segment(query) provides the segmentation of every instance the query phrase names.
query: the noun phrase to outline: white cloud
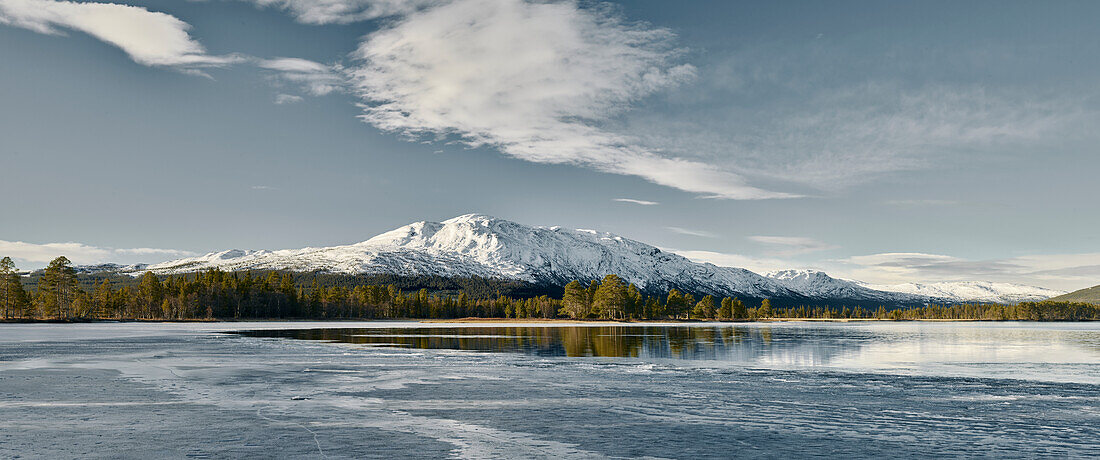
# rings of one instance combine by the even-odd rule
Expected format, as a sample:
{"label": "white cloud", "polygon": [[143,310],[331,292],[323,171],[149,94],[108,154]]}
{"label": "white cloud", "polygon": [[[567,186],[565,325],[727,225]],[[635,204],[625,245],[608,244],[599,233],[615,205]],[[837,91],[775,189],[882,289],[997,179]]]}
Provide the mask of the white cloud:
{"label": "white cloud", "polygon": [[286,57],[260,61],[258,65],[264,69],[275,71],[278,79],[302,86],[308,94],[320,96],[344,89],[345,79],[341,73],[343,69],[339,66],[330,66],[304,59]]}
{"label": "white cloud", "polygon": [[533,162],[582,165],[604,172],[642,177],[654,183],[716,198],[745,199],[781,198],[793,196],[753,187],[741,176],[703,162],[668,156],[640,146],[631,138],[600,128],[640,99],[693,78],[695,67],[675,64],[674,34],[665,29],[625,22],[601,4],[583,8],[572,2],[529,2],[522,0],[457,0],[437,7],[421,10],[367,36],[353,56],[362,64],[349,70],[354,90],[363,101],[363,120],[381,129],[411,136],[458,136],[471,147],[490,146],[517,158]]}
{"label": "white cloud", "polygon": [[626,198],[616,198],[612,201],[620,202],[638,204],[636,205],[650,206],[659,205],[659,202]]}
{"label": "white cloud", "polygon": [[705,231],[699,230],[688,229],[680,227],[673,226],[669,226],[665,228],[676,233],[691,236],[710,238],[715,238],[718,236],[713,233]]}
{"label": "white cloud", "polygon": [[0,0],[0,23],[28,29],[45,34],[60,34],[62,28],[83,32],[123,50],[137,63],[149,66],[171,66],[185,68],[220,66],[236,62],[243,58],[235,56],[210,56],[199,43],[190,37],[187,31],[190,25],[169,14],[150,11],[146,8],[112,3],[76,2],[45,0]]}
{"label": "white cloud", "polygon": [[769,253],[776,256],[787,257],[838,248],[837,246],[822,242],[811,238],[803,237],[769,236],[750,236],[748,239],[755,242],[773,247]]}
{"label": "white cloud", "polygon": [[[195,254],[191,252],[171,249],[147,248],[124,248],[120,249],[99,247],[74,242],[56,243],[30,243],[19,241],[8,241],[0,240],[0,257],[9,256],[16,260],[40,266],[59,256],[65,256],[77,265],[124,261],[128,262],[149,261],[161,261],[168,258],[190,256]],[[30,267],[19,267],[25,269]]]}
{"label": "white cloud", "polygon": [[249,0],[256,4],[265,7],[275,7],[285,10],[302,23],[313,24],[328,24],[333,23],[342,24],[411,13],[430,5],[445,3],[441,0]]}

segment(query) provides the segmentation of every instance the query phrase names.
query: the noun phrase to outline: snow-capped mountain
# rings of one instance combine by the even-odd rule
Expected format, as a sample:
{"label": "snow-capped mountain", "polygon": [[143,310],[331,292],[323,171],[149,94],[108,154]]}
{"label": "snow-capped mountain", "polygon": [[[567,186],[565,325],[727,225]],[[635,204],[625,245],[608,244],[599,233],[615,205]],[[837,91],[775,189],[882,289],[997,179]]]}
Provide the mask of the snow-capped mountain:
{"label": "snow-capped mountain", "polygon": [[[276,270],[349,274],[391,274],[411,276],[427,275],[513,279],[542,284],[562,285],[570,281],[597,279],[613,273],[645,290],[653,292],[675,288],[695,292],[744,297],[782,299],[790,301],[853,301],[895,304],[906,303],[980,301],[1013,303],[1025,300],[1041,300],[1061,292],[1026,286],[997,283],[945,283],[878,286],[830,277],[822,271],[787,270],[760,275],[744,269],[690,261],[686,258],[634,240],[591,230],[570,230],[557,227],[533,227],[480,214],[470,214],[439,222],[416,222],[379,235],[360,243],[342,246],[271,251],[234,249],[147,266],[134,266],[128,273],[178,274],[216,268],[227,271],[256,270]],[[111,266],[116,271],[127,271],[124,267]]]}
{"label": "snow-capped mountain", "polygon": [[692,262],[682,256],[612,234],[586,230],[570,230],[557,227],[532,227],[480,214],[470,214],[439,222],[417,222],[382,234],[361,243],[343,246],[272,251],[229,250],[147,266],[147,270],[160,274],[175,274],[217,268],[228,271],[247,270],[319,271],[328,273],[463,276],[493,277],[548,284],[563,284],[573,280],[599,279],[608,274],[615,274],[645,290],[658,291],[673,288],[743,297],[798,298],[802,296],[775,281],[744,269]]}
{"label": "snow-capped mountain", "polygon": [[1066,292],[1038,287],[1018,284],[974,281],[964,281],[962,282],[908,283],[892,285],[880,285],[864,283],[858,283],[864,287],[875,290],[908,294],[926,297],[939,301],[952,302],[982,302],[1012,304],[1028,301],[1040,301],[1063,294]]}

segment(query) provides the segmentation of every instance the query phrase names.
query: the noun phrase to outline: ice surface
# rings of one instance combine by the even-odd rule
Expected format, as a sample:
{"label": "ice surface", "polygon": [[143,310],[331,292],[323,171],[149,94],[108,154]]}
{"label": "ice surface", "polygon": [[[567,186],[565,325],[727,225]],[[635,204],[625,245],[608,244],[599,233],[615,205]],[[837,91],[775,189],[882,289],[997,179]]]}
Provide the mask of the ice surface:
{"label": "ice surface", "polygon": [[1100,387],[1096,382],[1100,327],[1089,324],[880,324],[855,327],[810,324],[750,325],[743,361],[541,356],[515,352],[491,353],[444,349],[382,348],[334,342],[241,336],[218,331],[316,327],[391,328],[401,325],[444,329],[455,325],[380,323],[283,323],[0,325],[0,457],[51,458],[92,457],[267,458],[274,457],[499,458],[622,457],[806,457],[812,455],[849,458],[1006,457],[1093,457],[1100,455]]}

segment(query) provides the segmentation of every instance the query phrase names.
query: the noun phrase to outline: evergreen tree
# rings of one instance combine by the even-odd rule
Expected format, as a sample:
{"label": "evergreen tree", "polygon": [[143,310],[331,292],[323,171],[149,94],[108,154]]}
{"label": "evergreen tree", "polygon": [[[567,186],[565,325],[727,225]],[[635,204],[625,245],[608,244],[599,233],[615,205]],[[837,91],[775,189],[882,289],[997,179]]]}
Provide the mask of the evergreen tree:
{"label": "evergreen tree", "polygon": [[148,271],[141,276],[138,288],[140,313],[143,318],[153,318],[157,316],[164,300],[164,289],[158,276]]}
{"label": "evergreen tree", "polygon": [[761,305],[757,311],[757,318],[768,318],[772,317],[774,313],[773,313],[771,304],[770,299],[763,299]]}
{"label": "evergreen tree", "polygon": [[617,275],[611,274],[606,276],[600,284],[596,291],[593,299],[592,310],[593,314],[604,319],[619,319],[623,317],[628,298],[627,295],[627,286]]}
{"label": "evergreen tree", "polygon": [[627,292],[626,293],[627,297],[626,312],[629,317],[634,318],[640,318],[644,316],[643,310],[644,304],[641,292],[632,282],[627,288]]}
{"label": "evergreen tree", "polygon": [[27,295],[22,285],[22,281],[14,263],[10,257],[4,257],[0,262],[0,307],[4,319],[24,316],[27,305]]}
{"label": "evergreen tree", "polygon": [[671,289],[667,295],[666,306],[668,315],[675,319],[679,317],[682,312],[686,309],[687,302],[683,294],[679,291],[675,289]]}
{"label": "evergreen tree", "polygon": [[38,300],[40,308],[45,315],[52,315],[58,318],[65,318],[69,317],[72,305],[77,293],[77,280],[75,271],[66,257],[60,256],[50,262],[44,271],[39,283]]}
{"label": "evergreen tree", "polygon": [[695,318],[702,319],[709,319],[714,317],[716,308],[715,307],[713,296],[709,295],[705,295],[699,302],[695,304],[692,314]]}
{"label": "evergreen tree", "polygon": [[731,305],[731,315],[733,319],[745,319],[749,317],[747,308],[744,303],[737,298],[733,298]]}
{"label": "evergreen tree", "polygon": [[112,299],[113,295],[113,290],[109,279],[105,279],[95,287],[92,297],[93,309],[93,313],[96,317],[103,318],[112,318],[117,312],[114,311]]}
{"label": "evergreen tree", "polygon": [[314,279],[309,292],[308,307],[307,316],[317,316],[323,313],[322,306],[322,288],[320,288],[316,279]]}
{"label": "evergreen tree", "polygon": [[588,294],[586,290],[579,281],[573,280],[565,286],[561,307],[559,314],[565,316],[575,319],[582,318],[586,316],[589,310]]}

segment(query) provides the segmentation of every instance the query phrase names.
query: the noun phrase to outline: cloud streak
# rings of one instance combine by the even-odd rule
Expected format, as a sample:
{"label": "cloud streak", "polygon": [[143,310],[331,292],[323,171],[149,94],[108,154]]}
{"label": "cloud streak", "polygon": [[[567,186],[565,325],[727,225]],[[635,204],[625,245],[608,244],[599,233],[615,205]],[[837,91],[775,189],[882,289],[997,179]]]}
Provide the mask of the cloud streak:
{"label": "cloud streak", "polygon": [[768,253],[773,256],[788,257],[838,248],[838,246],[822,242],[812,238],[804,237],[768,236],[749,236],[749,240],[768,246],[772,248]]}
{"label": "cloud streak", "polygon": [[274,72],[278,81],[301,86],[309,95],[320,96],[343,90],[347,84],[342,73],[342,67],[338,65],[327,65],[304,59],[283,57],[274,59],[261,60],[256,64],[261,68]]}
{"label": "cloud streak", "polygon": [[419,11],[367,36],[353,55],[359,66],[349,69],[353,91],[362,99],[363,120],[383,130],[415,138],[455,136],[471,147],[493,147],[512,157],[534,162],[578,165],[609,173],[636,176],[654,183],[714,198],[743,199],[784,198],[794,196],[753,187],[741,176],[706,163],[667,155],[641,146],[631,138],[600,127],[630,109],[633,102],[693,79],[696,68],[675,62],[679,52],[673,44],[674,35],[666,29],[628,23],[602,4],[583,8],[572,2],[529,2],[521,0],[458,0]]}
{"label": "cloud streak", "polygon": [[121,49],[137,63],[148,66],[166,66],[190,69],[222,66],[243,60],[238,56],[217,56],[208,54],[200,43],[189,36],[188,31],[190,25],[169,14],[150,11],[145,8],[111,3],[84,3],[48,0],[0,0],[0,23],[32,30],[41,34],[61,35],[64,29],[82,32]]}
{"label": "cloud streak", "polygon": [[705,231],[699,230],[689,229],[680,227],[672,226],[665,227],[665,228],[675,233],[691,236],[709,238],[715,238],[718,236],[713,233]]}
{"label": "cloud streak", "polygon": [[659,202],[626,198],[616,198],[611,201],[629,203],[645,206],[652,206],[659,205]]}

